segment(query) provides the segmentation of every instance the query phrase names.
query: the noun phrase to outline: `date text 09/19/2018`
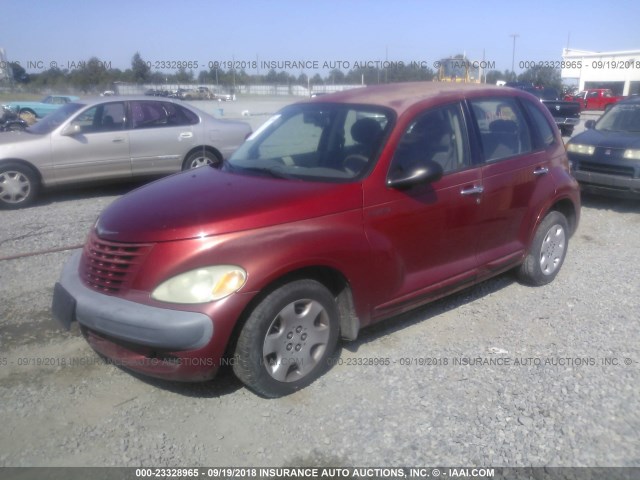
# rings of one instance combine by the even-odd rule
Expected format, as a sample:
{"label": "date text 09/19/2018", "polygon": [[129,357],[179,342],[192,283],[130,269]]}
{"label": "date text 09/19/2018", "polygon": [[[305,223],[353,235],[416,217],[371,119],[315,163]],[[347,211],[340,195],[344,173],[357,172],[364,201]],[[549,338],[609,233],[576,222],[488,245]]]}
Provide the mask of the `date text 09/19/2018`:
{"label": "date text 09/19/2018", "polygon": [[422,467],[418,468],[408,467],[396,467],[392,468],[374,467],[325,468],[321,467],[312,467],[244,468],[222,467],[218,468],[135,468],[135,478],[168,478],[172,477],[187,478],[227,478],[240,479],[263,478],[289,479],[298,478],[360,478],[379,477],[392,479],[405,478],[445,477],[474,478],[493,478],[495,474],[495,468],[441,468]]}
{"label": "date text 09/19/2018", "polygon": [[575,60],[523,60],[518,63],[519,68],[524,69],[542,68],[543,69],[587,69],[600,70],[604,69],[631,70],[640,69],[640,60],[595,60],[591,61]]}

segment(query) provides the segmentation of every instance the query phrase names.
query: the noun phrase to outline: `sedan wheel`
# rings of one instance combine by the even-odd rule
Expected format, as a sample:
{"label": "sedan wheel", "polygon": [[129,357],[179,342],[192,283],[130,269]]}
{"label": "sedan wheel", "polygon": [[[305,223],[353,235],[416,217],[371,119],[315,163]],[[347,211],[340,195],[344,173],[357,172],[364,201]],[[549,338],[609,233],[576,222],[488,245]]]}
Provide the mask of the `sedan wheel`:
{"label": "sedan wheel", "polygon": [[218,167],[221,163],[220,158],[213,153],[209,151],[205,150],[199,150],[192,153],[188,156],[183,165],[183,170],[187,170],[203,166],[212,165]]}
{"label": "sedan wheel", "polygon": [[0,205],[6,208],[18,208],[30,204],[37,194],[38,184],[34,173],[27,167],[17,164],[5,164],[0,167]]}
{"label": "sedan wheel", "polygon": [[321,284],[312,280],[301,280],[287,284],[268,295],[256,308],[247,321],[239,337],[234,360],[234,372],[248,387],[267,397],[276,397],[291,393],[309,384],[327,369],[329,356],[333,354],[337,343],[339,325],[337,308],[332,294]]}

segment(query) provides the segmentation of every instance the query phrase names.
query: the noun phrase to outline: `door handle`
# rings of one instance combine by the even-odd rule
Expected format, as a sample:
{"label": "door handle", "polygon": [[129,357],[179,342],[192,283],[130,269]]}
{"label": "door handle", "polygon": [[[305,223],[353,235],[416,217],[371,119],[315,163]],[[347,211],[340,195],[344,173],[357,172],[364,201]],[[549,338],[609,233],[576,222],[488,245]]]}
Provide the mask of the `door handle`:
{"label": "door handle", "polygon": [[125,139],[121,137],[117,137],[112,140],[113,143],[122,143],[126,140]]}
{"label": "door handle", "polygon": [[463,189],[460,192],[461,195],[466,195],[464,196],[470,195],[479,194],[483,193],[484,189],[483,186],[474,186],[469,188]]}
{"label": "door handle", "polygon": [[191,138],[193,137],[193,133],[191,132],[182,132],[184,133],[180,133],[179,138],[182,139]]}
{"label": "door handle", "polygon": [[549,171],[550,170],[546,167],[539,167],[534,170],[533,174],[536,176],[546,175]]}

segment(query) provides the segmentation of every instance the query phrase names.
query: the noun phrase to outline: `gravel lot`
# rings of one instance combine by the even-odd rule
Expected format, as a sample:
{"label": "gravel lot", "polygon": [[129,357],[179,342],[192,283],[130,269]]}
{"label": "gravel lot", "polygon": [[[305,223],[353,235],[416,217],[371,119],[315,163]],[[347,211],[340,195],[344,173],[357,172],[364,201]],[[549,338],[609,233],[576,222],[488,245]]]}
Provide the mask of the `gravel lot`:
{"label": "gravel lot", "polygon": [[[581,226],[571,241],[565,265],[554,283],[540,288],[521,286],[509,273],[422,309],[365,330],[356,342],[343,343],[338,365],[306,389],[283,399],[265,400],[249,392],[226,370],[213,382],[190,385],[163,382],[135,376],[101,360],[75,331],[59,331],[50,314],[51,291],[69,251],[29,254],[81,244],[100,211],[132,186],[73,190],[51,194],[29,209],[0,213],[0,466],[309,466],[413,466],[417,465],[536,466],[640,466],[640,202],[584,197]],[[202,102],[206,109],[224,108],[224,118],[240,117],[245,109],[254,129],[287,100],[239,100],[233,103]]]}

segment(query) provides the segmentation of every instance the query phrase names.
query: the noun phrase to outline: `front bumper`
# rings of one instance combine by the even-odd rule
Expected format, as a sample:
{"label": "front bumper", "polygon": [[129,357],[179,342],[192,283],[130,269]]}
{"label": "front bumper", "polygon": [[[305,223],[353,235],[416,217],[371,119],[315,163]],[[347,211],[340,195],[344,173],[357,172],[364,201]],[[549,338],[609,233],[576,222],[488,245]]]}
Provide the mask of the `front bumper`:
{"label": "front bumper", "polygon": [[141,304],[117,297],[102,294],[85,286],[78,273],[82,252],[78,251],[71,256],[63,268],[59,281],[55,286],[52,307],[53,316],[67,329],[75,320],[80,324],[83,335],[94,349],[108,358],[109,362],[147,375],[171,380],[190,381],[200,381],[214,378],[219,366],[219,355],[211,355],[214,327],[212,319],[203,313],[174,310]]}
{"label": "front bumper", "polygon": [[602,173],[577,170],[572,173],[581,185],[582,190],[588,192],[619,196],[626,198],[640,198],[640,178],[634,178],[612,175]]}
{"label": "front bumper", "polygon": [[203,347],[211,341],[213,334],[213,323],[209,317],[202,313],[174,310],[145,305],[94,291],[83,284],[78,273],[79,265],[82,252],[78,251],[73,254],[64,266],[60,279],[55,288],[52,309],[56,318],[68,329],[73,320],[88,328],[108,336],[139,345],[168,350],[195,350]]}

